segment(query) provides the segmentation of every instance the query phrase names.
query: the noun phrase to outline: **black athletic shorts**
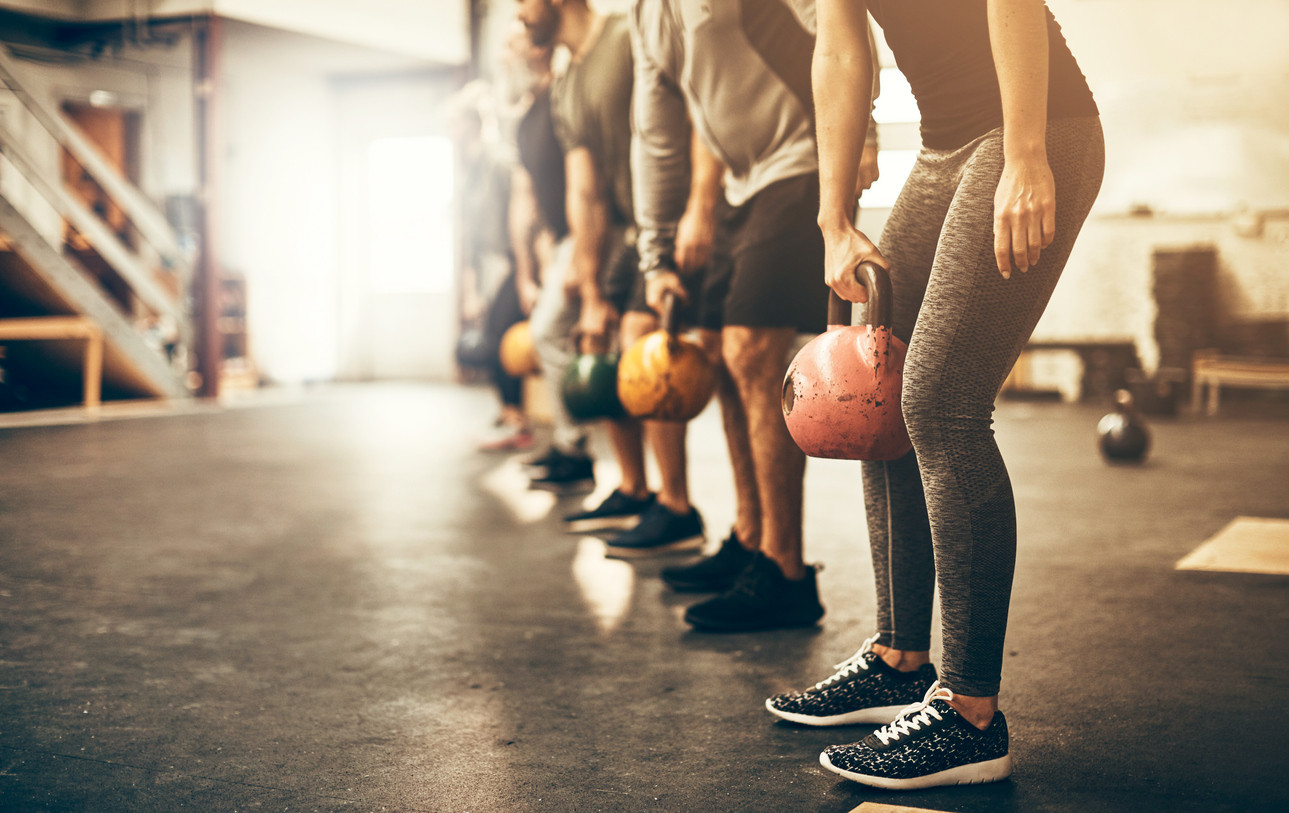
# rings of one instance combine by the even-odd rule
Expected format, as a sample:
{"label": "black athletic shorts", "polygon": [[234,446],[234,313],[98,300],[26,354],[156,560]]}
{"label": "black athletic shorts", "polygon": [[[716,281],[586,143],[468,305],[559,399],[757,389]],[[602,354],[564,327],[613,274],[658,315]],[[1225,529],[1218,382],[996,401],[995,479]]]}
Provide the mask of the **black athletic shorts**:
{"label": "black athletic shorts", "polygon": [[638,251],[633,243],[621,242],[610,249],[607,261],[601,273],[600,282],[600,290],[605,299],[609,303],[620,313],[624,312],[632,300],[637,283],[639,258]]}
{"label": "black athletic shorts", "polygon": [[[600,286],[602,295],[619,313],[634,312],[654,314],[653,310],[647,305],[645,280],[639,269],[639,254],[635,245],[623,243],[613,250],[603,272]],[[682,275],[682,280],[690,297],[687,305],[683,306],[680,315],[681,330],[697,326],[720,330],[721,301],[717,299],[711,312],[703,310],[705,274],[705,270],[691,275]]]}
{"label": "black athletic shorts", "polygon": [[[812,173],[774,182],[737,208],[721,199],[718,204],[716,241],[711,262],[701,271],[681,277],[690,296],[690,304],[682,313],[682,325],[718,330],[725,325],[761,328],[792,328],[801,333],[819,333],[826,329],[828,289],[824,282],[824,244],[817,222],[819,188],[817,175]],[[643,276],[637,274],[636,285],[626,310],[653,313],[645,301]]]}
{"label": "black athletic shorts", "polygon": [[[723,325],[723,308],[725,295],[728,285],[730,264],[728,259],[715,248],[708,264],[692,274],[678,274],[688,295],[688,301],[682,308],[680,315],[681,330],[696,327],[719,331]],[[646,299],[646,283],[642,274],[638,274],[637,283],[628,306],[627,311],[658,315],[648,305]]]}
{"label": "black athletic shorts", "polygon": [[824,243],[817,222],[819,187],[817,174],[812,173],[778,181],[763,189],[740,207],[731,207],[722,199],[717,213],[722,227],[719,231],[729,242],[719,252],[729,257],[729,278],[723,300],[723,325],[762,328],[795,328],[798,332],[817,333],[826,329],[828,290],[824,282]]}

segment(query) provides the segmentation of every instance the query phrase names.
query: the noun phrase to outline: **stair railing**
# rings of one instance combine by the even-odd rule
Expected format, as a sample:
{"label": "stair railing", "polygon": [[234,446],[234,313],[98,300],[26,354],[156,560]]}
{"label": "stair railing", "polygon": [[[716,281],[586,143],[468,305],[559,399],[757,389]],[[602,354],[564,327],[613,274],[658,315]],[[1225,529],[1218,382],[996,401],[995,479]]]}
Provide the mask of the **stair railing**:
{"label": "stair railing", "polygon": [[60,179],[49,177],[30,156],[27,146],[7,127],[0,125],[0,150],[23,177],[89,244],[131,287],[138,298],[149,310],[170,320],[176,328],[183,348],[191,347],[192,325],[184,304],[184,295],[192,278],[192,262],[164,215],[140,190],[127,180],[63,114],[44,100],[27,91],[18,74],[15,62],[7,47],[0,45],[0,78],[45,132],[70,153],[127,217],[140,237],[162,261],[162,272],[176,275],[180,293],[177,299],[155,280],[152,269],[109,228],[104,221],[64,187]]}

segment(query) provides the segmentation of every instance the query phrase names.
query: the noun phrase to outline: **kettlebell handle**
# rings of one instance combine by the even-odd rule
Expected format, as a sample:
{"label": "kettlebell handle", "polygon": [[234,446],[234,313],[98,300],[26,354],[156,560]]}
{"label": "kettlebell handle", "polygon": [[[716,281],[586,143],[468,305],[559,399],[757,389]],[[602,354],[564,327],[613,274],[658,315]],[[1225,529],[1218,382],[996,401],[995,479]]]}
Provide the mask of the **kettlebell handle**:
{"label": "kettlebell handle", "polygon": [[[890,326],[890,313],[892,293],[889,271],[872,262],[864,262],[857,267],[855,274],[858,281],[865,286],[868,293],[865,324],[872,326]],[[851,325],[852,305],[830,289],[828,311],[828,326],[847,326]]]}
{"label": "kettlebell handle", "polygon": [[676,306],[676,296],[674,292],[666,289],[663,293],[662,306],[662,312],[660,316],[661,329],[671,336],[676,336],[679,331],[679,310]]}

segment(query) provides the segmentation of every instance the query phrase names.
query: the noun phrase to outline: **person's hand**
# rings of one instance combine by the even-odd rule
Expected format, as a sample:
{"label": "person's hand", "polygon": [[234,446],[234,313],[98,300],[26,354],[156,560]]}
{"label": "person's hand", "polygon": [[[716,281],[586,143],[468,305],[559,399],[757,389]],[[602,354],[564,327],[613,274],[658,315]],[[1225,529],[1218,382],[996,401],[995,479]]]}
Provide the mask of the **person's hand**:
{"label": "person's hand", "polygon": [[855,191],[855,197],[860,198],[863,192],[871,187],[878,179],[880,175],[878,160],[878,150],[876,146],[865,146],[862,153],[858,169]]}
{"label": "person's hand", "polygon": [[710,258],[715,239],[716,225],[712,212],[701,206],[691,209],[687,209],[678,224],[676,233],[674,257],[678,269],[681,274],[690,274],[704,267]]}
{"label": "person's hand", "polygon": [[687,301],[688,295],[677,272],[663,271],[654,273],[650,276],[646,284],[646,302],[655,313],[661,315],[663,311],[663,302],[666,292],[670,291],[677,297],[677,301],[682,303]]}
{"label": "person's hand", "polygon": [[598,297],[584,297],[576,330],[580,336],[581,353],[603,353],[608,351],[610,329],[616,324],[619,316],[616,310],[608,301]]}
{"label": "person's hand", "polygon": [[570,267],[563,276],[562,281],[562,285],[566,300],[570,302],[575,302],[581,297],[582,291],[582,281],[573,271],[576,269]]}
{"label": "person's hand", "polygon": [[532,312],[540,293],[540,287],[534,281],[523,276],[516,277],[516,285],[519,302],[522,312],[527,316]]}
{"label": "person's hand", "polygon": [[852,227],[847,226],[824,232],[825,246],[825,283],[843,299],[851,302],[864,303],[868,301],[868,292],[858,278],[857,269],[862,262],[870,261],[889,270],[889,265],[878,249],[863,233]]}
{"label": "person's hand", "polygon": [[994,251],[998,268],[1003,277],[1009,279],[1013,263],[1020,271],[1025,272],[1039,261],[1041,250],[1051,245],[1055,235],[1055,192],[1053,176],[1045,157],[1006,161],[995,196],[994,209]]}

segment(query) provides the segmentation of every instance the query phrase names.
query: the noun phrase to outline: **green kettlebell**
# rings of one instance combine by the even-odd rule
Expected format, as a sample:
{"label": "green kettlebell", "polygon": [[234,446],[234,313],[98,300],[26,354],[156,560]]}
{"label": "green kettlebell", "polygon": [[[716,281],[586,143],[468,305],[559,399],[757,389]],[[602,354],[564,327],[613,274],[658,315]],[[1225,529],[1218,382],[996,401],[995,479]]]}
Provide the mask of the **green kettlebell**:
{"label": "green kettlebell", "polygon": [[615,353],[605,354],[581,354],[567,368],[562,384],[563,401],[573,420],[584,421],[622,418],[625,414],[617,389],[619,356]]}

